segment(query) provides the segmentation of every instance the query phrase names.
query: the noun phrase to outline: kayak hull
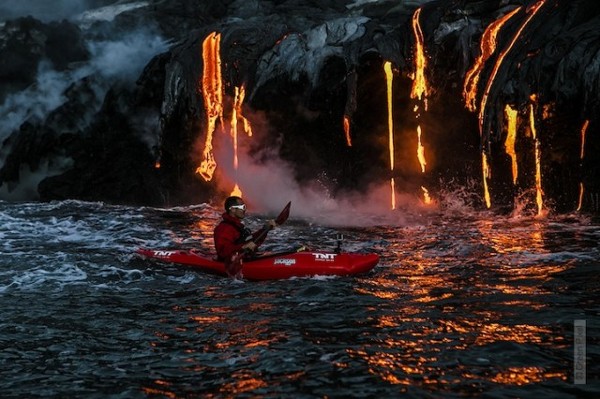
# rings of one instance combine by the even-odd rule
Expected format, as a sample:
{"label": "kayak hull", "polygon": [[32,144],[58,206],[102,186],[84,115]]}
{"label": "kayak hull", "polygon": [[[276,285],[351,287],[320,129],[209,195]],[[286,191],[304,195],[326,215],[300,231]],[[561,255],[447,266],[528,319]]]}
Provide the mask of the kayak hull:
{"label": "kayak hull", "polygon": [[[242,272],[243,278],[249,280],[267,280],[286,279],[294,277],[327,276],[346,276],[363,274],[371,270],[377,265],[379,258],[378,254],[337,253],[318,251],[303,251],[290,253],[276,254],[259,257],[255,259],[243,261]],[[193,251],[177,250],[162,250],[138,249],[137,253],[146,259],[153,259],[169,263],[189,266],[195,269],[223,276],[227,275],[224,263],[210,259]]]}

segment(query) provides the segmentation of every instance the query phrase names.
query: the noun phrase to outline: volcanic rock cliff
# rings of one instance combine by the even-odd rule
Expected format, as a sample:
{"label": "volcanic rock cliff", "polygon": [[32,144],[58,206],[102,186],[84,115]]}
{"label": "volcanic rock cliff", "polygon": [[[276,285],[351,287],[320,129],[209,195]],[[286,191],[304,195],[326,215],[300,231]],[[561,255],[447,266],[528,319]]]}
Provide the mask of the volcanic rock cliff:
{"label": "volcanic rock cliff", "polygon": [[[579,209],[598,212],[599,172],[600,7],[595,0],[483,1],[250,1],[158,1],[105,3],[68,20],[43,22],[31,17],[12,19],[0,24],[0,141],[0,199],[78,199],[153,205],[189,204],[205,201],[236,183],[236,170],[224,143],[238,144],[257,165],[276,158],[288,164],[298,185],[320,182],[333,196],[393,180],[398,190],[420,196],[425,189],[433,197],[460,187],[473,191],[475,205],[496,208],[512,207],[517,198],[528,197],[532,208],[543,206],[563,212]],[[251,140],[244,131],[244,123],[253,127]]]}

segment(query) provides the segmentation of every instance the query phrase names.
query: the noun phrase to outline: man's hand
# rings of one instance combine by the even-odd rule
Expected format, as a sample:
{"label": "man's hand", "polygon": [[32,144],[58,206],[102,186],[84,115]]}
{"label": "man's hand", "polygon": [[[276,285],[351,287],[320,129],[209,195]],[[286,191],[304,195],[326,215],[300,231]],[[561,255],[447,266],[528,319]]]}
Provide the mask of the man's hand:
{"label": "man's hand", "polygon": [[250,241],[246,243],[242,246],[242,248],[245,252],[246,250],[252,252],[256,250],[257,246],[254,242],[255,241]]}
{"label": "man's hand", "polygon": [[272,220],[267,220],[264,227],[269,230],[274,229],[277,225],[275,221],[276,220],[270,219]]}

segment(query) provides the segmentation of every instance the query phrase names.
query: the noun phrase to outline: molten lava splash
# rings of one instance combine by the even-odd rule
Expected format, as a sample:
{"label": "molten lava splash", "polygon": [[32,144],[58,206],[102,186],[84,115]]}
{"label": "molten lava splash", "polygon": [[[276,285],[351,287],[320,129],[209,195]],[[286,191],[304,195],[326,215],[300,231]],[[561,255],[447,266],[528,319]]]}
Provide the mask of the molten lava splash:
{"label": "molten lava splash", "polygon": [[349,115],[344,115],[343,124],[345,135],[347,146],[350,147],[352,146],[350,131],[350,120],[348,116]]}
{"label": "molten lava splash", "polygon": [[[390,171],[393,172],[394,170],[394,138],[393,129],[394,129],[392,100],[393,96],[392,89],[393,78],[393,74],[391,66],[391,62],[388,61],[384,63],[384,70],[386,75],[387,87],[388,120],[388,131],[389,145],[390,167]],[[390,183],[391,185],[391,209],[395,209],[396,206],[395,201],[395,184],[393,176]]]}
{"label": "molten lava splash", "polygon": [[483,69],[485,63],[496,50],[497,42],[497,35],[499,31],[506,22],[522,8],[520,6],[509,13],[496,20],[487,27],[482,36],[480,46],[481,54],[477,58],[472,68],[466,73],[463,90],[463,96],[467,109],[473,112],[476,111],[476,100],[477,88],[479,81],[480,75]]}
{"label": "molten lava splash", "polygon": [[[536,198],[536,202],[538,210],[538,215],[541,215],[543,208],[543,193],[542,188],[541,165],[541,155],[540,142],[538,138],[535,123],[535,117],[534,104],[530,104],[530,128],[533,136],[535,148],[535,178]],[[535,95],[532,95],[532,101],[536,101]]]}
{"label": "molten lava splash", "polygon": [[513,184],[517,184],[518,172],[518,168],[517,157],[515,148],[517,125],[517,119],[518,111],[514,109],[508,104],[505,108],[505,114],[507,121],[507,135],[506,139],[505,144],[506,153],[510,156],[512,163],[512,170]]}
{"label": "molten lava splash", "polygon": [[204,41],[202,47],[203,60],[204,64],[202,82],[202,91],[207,119],[207,128],[205,146],[203,153],[203,160],[200,166],[196,169],[196,173],[200,174],[206,181],[210,181],[217,166],[212,149],[212,139],[216,126],[217,119],[222,119],[223,113],[223,95],[221,71],[220,46],[221,35],[215,32],[211,32]]}
{"label": "molten lava splash", "polygon": [[[581,131],[581,139],[580,160],[584,161],[583,160],[585,155],[585,145],[586,135],[589,124],[589,120],[586,120],[583,125]],[[579,182],[579,198],[578,202],[577,211],[580,211],[582,206],[585,188],[583,182]]]}

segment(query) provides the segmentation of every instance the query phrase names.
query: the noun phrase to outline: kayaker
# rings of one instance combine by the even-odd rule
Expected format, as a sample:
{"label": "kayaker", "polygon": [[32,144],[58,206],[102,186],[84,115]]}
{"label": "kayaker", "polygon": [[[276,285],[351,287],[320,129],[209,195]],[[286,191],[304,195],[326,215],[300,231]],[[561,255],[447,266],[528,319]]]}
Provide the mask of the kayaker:
{"label": "kayaker", "polygon": [[275,220],[268,220],[262,228],[253,233],[249,229],[245,227],[242,221],[246,214],[246,206],[242,198],[235,196],[230,196],[225,201],[224,205],[225,211],[222,215],[222,221],[215,227],[214,234],[214,241],[217,254],[217,260],[225,262],[230,261],[235,254],[243,252],[249,254],[253,253],[264,241],[269,230],[273,229],[276,225]]}

